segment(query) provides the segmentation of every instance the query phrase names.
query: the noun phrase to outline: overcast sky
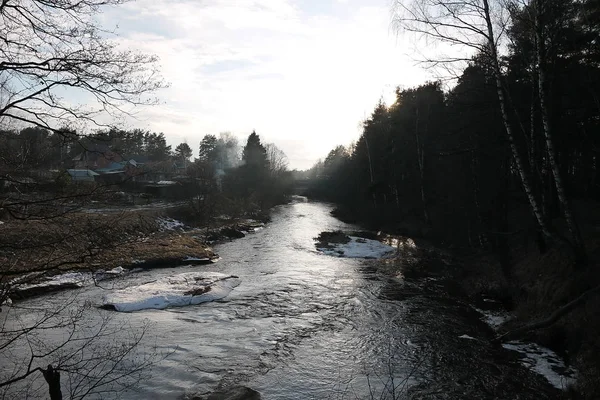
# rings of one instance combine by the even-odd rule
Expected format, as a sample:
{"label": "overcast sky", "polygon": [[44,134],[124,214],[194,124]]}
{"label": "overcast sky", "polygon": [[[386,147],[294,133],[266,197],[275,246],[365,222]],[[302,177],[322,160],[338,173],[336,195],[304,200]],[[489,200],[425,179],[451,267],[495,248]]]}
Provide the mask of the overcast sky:
{"label": "overcast sky", "polygon": [[395,86],[410,87],[430,79],[430,75],[415,63],[413,45],[399,37],[391,27],[391,0],[139,0],[104,12],[101,22],[108,28],[118,27],[117,31],[125,46],[159,55],[162,74],[171,86],[158,92],[161,104],[142,111],[132,126],[165,133],[171,145],[175,145],[185,140],[197,152],[199,142],[204,135],[230,131],[243,141],[255,129],[264,142],[273,142],[288,155],[291,168],[306,169],[340,143],[346,145],[357,139],[360,133],[360,123],[369,115],[380,98],[391,101]]}

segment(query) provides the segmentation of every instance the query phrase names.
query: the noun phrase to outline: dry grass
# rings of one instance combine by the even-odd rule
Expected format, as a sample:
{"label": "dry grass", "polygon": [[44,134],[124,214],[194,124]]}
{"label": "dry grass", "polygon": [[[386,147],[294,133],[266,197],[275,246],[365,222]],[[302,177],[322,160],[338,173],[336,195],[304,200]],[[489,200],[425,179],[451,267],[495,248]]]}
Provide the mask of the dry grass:
{"label": "dry grass", "polygon": [[[600,239],[595,231],[583,228],[586,239],[586,246],[590,258],[588,267],[578,267],[571,252],[567,249],[554,248],[542,255],[532,250],[516,264],[514,285],[518,290],[516,297],[516,318],[512,324],[519,325],[545,318],[586,291],[600,284],[599,257]],[[550,327],[530,333],[530,339],[549,347],[565,356],[577,369],[579,373],[576,389],[584,399],[596,399],[600,397],[600,382],[597,377],[600,370],[600,321],[597,316],[600,305],[600,295],[596,294]]]}
{"label": "dry grass", "polygon": [[141,266],[145,267],[160,266],[175,266],[182,263],[182,261],[188,257],[203,259],[212,259],[216,257],[211,248],[189,234],[182,234],[170,232],[152,234],[152,236],[141,238],[135,241],[123,244],[108,250],[96,257],[92,258],[86,263],[86,267],[93,269],[104,269],[113,268],[119,266]]}
{"label": "dry grass", "polygon": [[106,214],[70,214],[63,217],[49,220],[27,221],[12,220],[0,225],[0,277],[7,279],[12,276],[35,271],[47,271],[51,273],[63,270],[82,269],[107,269],[119,266],[127,267],[139,264],[139,260],[144,260],[146,265],[150,265],[180,261],[186,257],[207,258],[215,257],[212,251],[200,241],[188,235],[176,232],[158,232],[155,213],[125,212]]}

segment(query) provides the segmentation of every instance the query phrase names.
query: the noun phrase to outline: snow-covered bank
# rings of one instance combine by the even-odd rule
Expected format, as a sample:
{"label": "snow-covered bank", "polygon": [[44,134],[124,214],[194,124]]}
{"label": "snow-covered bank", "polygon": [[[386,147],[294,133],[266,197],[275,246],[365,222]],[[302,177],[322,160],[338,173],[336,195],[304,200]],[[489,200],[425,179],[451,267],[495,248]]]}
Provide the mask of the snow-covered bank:
{"label": "snow-covered bank", "polygon": [[347,243],[321,243],[317,244],[317,249],[327,255],[339,257],[352,258],[380,258],[395,251],[395,248],[376,240],[369,239],[353,236],[348,236],[349,240]]}
{"label": "snow-covered bank", "polygon": [[128,312],[146,309],[163,309],[169,307],[179,307],[198,304],[224,298],[241,282],[239,278],[218,273],[202,272],[189,272],[162,278],[155,281],[113,292],[105,296],[103,300],[103,307],[123,312]]}
{"label": "snow-covered bank", "polygon": [[480,319],[492,328],[492,329],[497,330],[501,325],[510,320],[511,316],[505,311],[499,311],[483,310],[476,307],[471,307],[483,316]]}
{"label": "snow-covered bank", "polygon": [[575,372],[573,369],[566,367],[561,358],[555,353],[549,349],[545,348],[534,343],[524,343],[516,341],[502,344],[502,346],[506,349],[520,353],[521,363],[547,379],[550,384],[559,389],[565,390],[568,384],[574,383],[575,379]]}
{"label": "snow-covered bank", "polygon": [[[533,371],[546,378],[550,384],[559,389],[565,390],[568,384],[575,382],[575,370],[566,367],[562,359],[555,353],[551,350],[534,343],[525,343],[514,341],[502,344],[505,349],[518,352],[521,358],[521,363]],[[481,320],[485,322],[492,328],[496,330],[503,324],[508,321],[511,317],[507,312],[495,311],[496,312],[482,310],[478,308],[472,307],[482,315]]]}

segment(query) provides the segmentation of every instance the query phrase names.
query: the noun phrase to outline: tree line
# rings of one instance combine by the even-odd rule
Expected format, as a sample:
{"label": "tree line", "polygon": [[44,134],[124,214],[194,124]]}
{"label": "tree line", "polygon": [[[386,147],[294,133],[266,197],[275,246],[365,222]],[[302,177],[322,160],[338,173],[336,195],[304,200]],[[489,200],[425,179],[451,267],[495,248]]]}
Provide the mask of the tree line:
{"label": "tree line", "polygon": [[251,213],[262,213],[274,205],[284,202],[291,189],[293,181],[291,172],[287,170],[288,163],[286,154],[273,144],[263,144],[258,134],[253,131],[248,137],[245,145],[240,147],[236,138],[228,133],[222,133],[218,138],[214,135],[205,135],[199,145],[199,157],[188,167],[188,174],[194,178],[191,206],[197,219],[204,222],[209,218],[222,212],[235,216]]}
{"label": "tree line", "polygon": [[109,150],[117,154],[125,156],[136,156],[143,155],[153,161],[164,161],[179,155],[181,144],[173,151],[171,146],[167,144],[165,135],[138,129],[130,130],[113,129],[100,131],[93,134],[85,135],[78,133],[74,130],[66,128],[55,131],[51,131],[44,128],[31,126],[18,130],[0,130],[0,149],[5,170],[15,165],[21,165],[26,170],[35,169],[68,167],[73,158],[84,151],[101,152]]}
{"label": "tree line", "polygon": [[450,69],[458,62],[465,63],[453,86],[446,91],[440,82],[430,82],[415,88],[397,88],[395,104],[388,106],[380,102],[364,122],[361,137],[349,147],[338,146],[310,170],[314,179],[313,194],[336,202],[362,219],[391,226],[411,225],[417,231],[447,242],[490,248],[506,254],[507,240],[519,232],[537,232],[538,244],[542,250],[549,245],[569,245],[582,265],[586,262],[586,252],[572,204],[573,199],[600,200],[600,182],[598,176],[598,158],[600,122],[600,2],[596,0],[466,1],[397,1],[396,23],[399,30],[413,32],[432,40],[463,46],[471,50],[469,58],[433,57],[424,61]]}

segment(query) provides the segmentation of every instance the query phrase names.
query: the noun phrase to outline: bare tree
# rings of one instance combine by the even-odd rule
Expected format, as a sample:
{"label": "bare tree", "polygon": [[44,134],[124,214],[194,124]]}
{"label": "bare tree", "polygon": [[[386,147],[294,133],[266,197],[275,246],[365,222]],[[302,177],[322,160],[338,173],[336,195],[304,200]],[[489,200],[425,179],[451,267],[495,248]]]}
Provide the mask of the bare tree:
{"label": "bare tree", "polygon": [[[119,49],[117,42],[105,39],[108,32],[102,30],[93,19],[102,6],[122,4],[126,0],[71,0],[57,1],[35,0],[3,0],[0,4],[0,55],[0,75],[2,91],[0,107],[0,117],[4,123],[16,122],[29,123],[52,130],[77,121],[98,124],[101,116],[117,117],[127,110],[127,106],[154,102],[146,95],[164,85],[157,74],[155,57]],[[66,89],[68,93],[77,92],[91,101],[85,105],[78,105],[61,95]]]}
{"label": "bare tree", "polygon": [[[7,128],[36,125],[86,149],[81,131],[65,130],[65,126],[95,127],[112,125],[131,113],[134,106],[155,103],[152,93],[165,85],[158,74],[156,57],[125,50],[96,21],[96,15],[103,7],[122,4],[127,0],[0,0],[0,138],[7,135]],[[100,394],[119,391],[138,378],[148,365],[148,359],[134,360],[133,354],[145,331],[143,327],[131,330],[112,325],[105,314],[95,315],[97,311],[88,305],[68,301],[62,304],[46,304],[34,310],[15,304],[9,307],[4,304],[0,316],[0,391],[7,397],[24,398],[34,390],[48,390],[52,400],[64,397],[83,398],[93,393]],[[0,241],[0,304],[7,302],[17,285],[77,265],[109,248],[132,232],[121,231],[115,237],[115,219],[73,212],[88,204],[92,197],[111,193],[104,185],[69,185],[65,189],[56,181],[38,179],[33,172],[43,172],[45,165],[32,165],[30,153],[17,154],[0,151],[0,216],[4,229]],[[85,98],[84,104],[74,103],[73,98]]]}
{"label": "bare tree", "polygon": [[505,2],[498,0],[462,0],[458,1],[438,0],[396,0],[396,8],[395,21],[399,29],[418,34],[422,40],[431,40],[453,46],[456,50],[455,55],[439,57],[430,57],[425,61],[431,65],[445,65],[466,62],[476,55],[483,57],[486,61],[490,74],[495,80],[498,99],[505,130],[510,146],[514,162],[532,211],[541,230],[547,238],[556,239],[555,233],[550,229],[533,187],[531,176],[531,167],[527,165],[517,145],[517,131],[514,127],[510,115],[511,105],[504,81],[503,69],[500,60],[499,49],[504,42],[508,23],[508,15]]}
{"label": "bare tree", "polygon": [[550,93],[548,77],[548,68],[549,56],[546,43],[548,42],[548,27],[545,18],[547,11],[551,2],[543,0],[534,0],[530,7],[534,13],[534,29],[535,35],[534,40],[537,65],[538,89],[538,96],[541,113],[542,123],[549,165],[553,176],[558,198],[572,239],[572,243],[576,254],[580,262],[585,263],[587,257],[584,243],[573,213],[564,185],[561,171],[557,163],[553,140],[553,125],[550,116]]}
{"label": "bare tree", "polygon": [[286,154],[274,144],[269,143],[265,145],[267,155],[267,159],[269,164],[269,169],[272,176],[277,176],[283,172],[287,170],[288,164],[288,158]]}
{"label": "bare tree", "polygon": [[[153,350],[141,354],[138,347],[147,330],[147,325],[129,327],[114,323],[107,312],[93,308],[88,304],[79,304],[77,297],[73,296],[54,307],[21,307],[17,305],[1,315],[0,350],[3,360],[0,376],[0,393],[3,397],[12,396],[19,398],[42,397],[44,392],[48,392],[52,400],[61,400],[64,394],[68,399],[81,399],[94,395],[100,395],[104,398],[118,396],[149,375],[149,368],[156,359],[157,353]],[[6,365],[6,360],[12,360],[12,364]]]}

